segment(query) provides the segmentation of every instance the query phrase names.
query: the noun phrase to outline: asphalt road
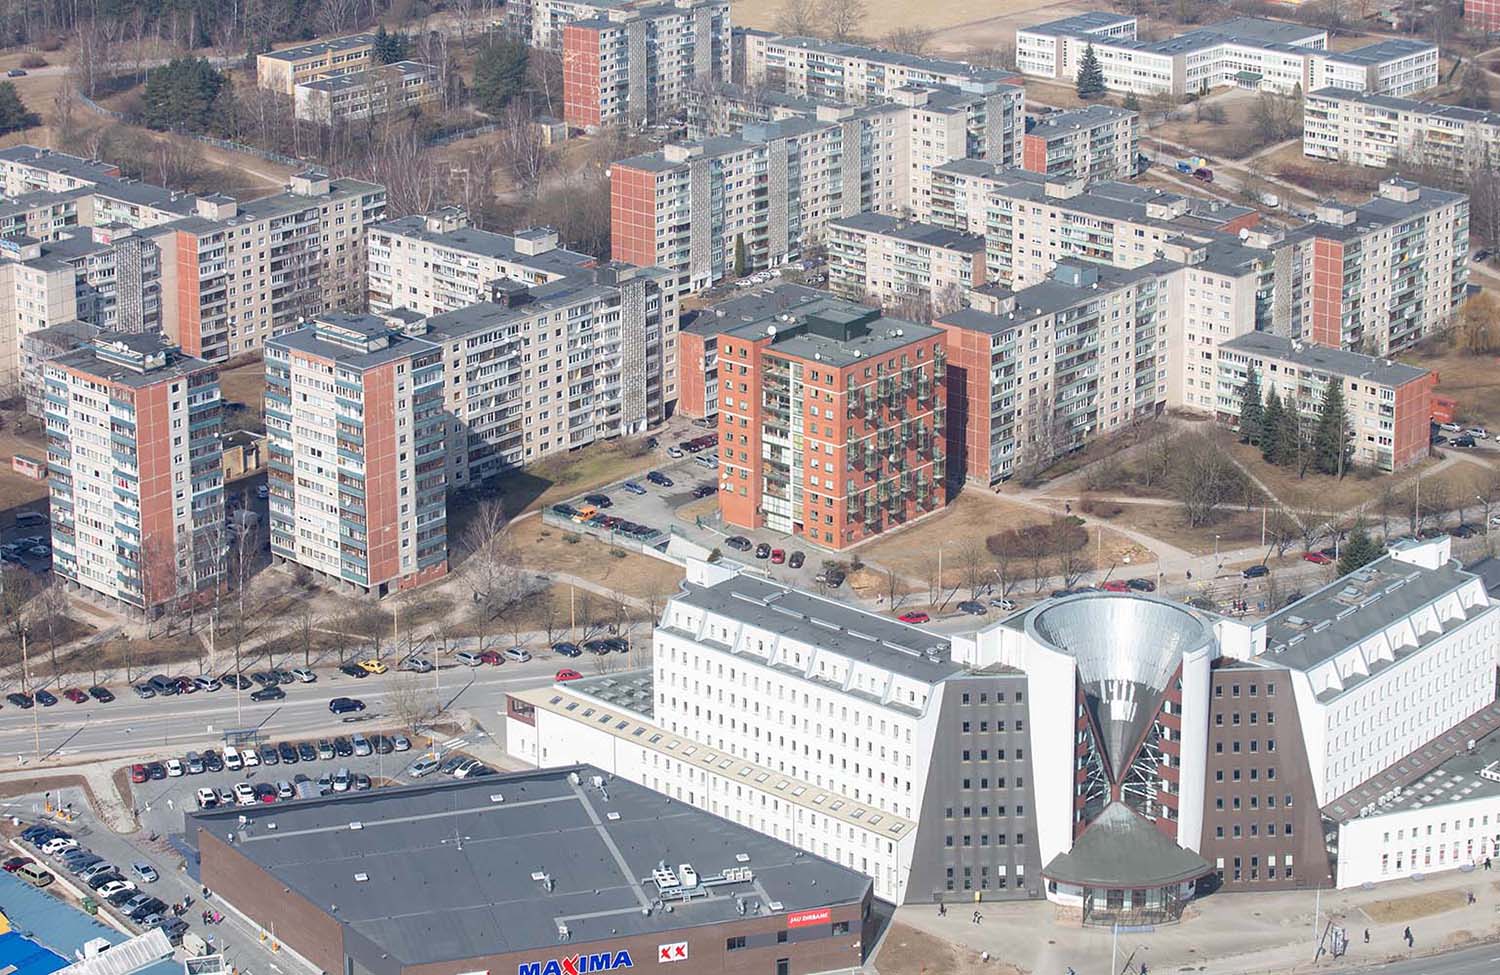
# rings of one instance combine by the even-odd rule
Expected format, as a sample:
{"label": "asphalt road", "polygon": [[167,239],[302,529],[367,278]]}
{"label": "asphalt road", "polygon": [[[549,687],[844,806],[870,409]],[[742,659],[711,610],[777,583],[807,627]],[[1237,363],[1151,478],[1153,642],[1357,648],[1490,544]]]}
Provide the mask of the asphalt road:
{"label": "asphalt road", "polygon": [[[396,687],[397,672],[357,679],[324,671],[316,683],[285,685],[286,699],[261,703],[250,700],[250,691],[221,690],[167,698],[139,699],[129,688],[116,688],[117,699],[109,704],[73,704],[64,699],[52,707],[24,710],[7,705],[0,712],[0,770],[15,767],[18,757],[35,762],[39,743],[42,757],[70,759],[107,754],[138,755],[181,754],[193,748],[221,745],[226,731],[253,729],[272,739],[315,737],[321,733],[363,727],[391,726],[390,698]],[[422,686],[429,687],[444,710],[462,709],[490,727],[497,727],[507,691],[548,685],[561,667],[575,667],[585,674],[593,673],[589,656],[574,661],[541,652],[530,662],[470,668],[445,664],[432,674],[420,675]],[[368,705],[359,723],[347,724],[328,712],[329,699],[341,696],[357,697]]]}
{"label": "asphalt road", "polygon": [[1360,969],[1385,975],[1491,975],[1500,970],[1500,945],[1490,944],[1428,957],[1396,962]]}

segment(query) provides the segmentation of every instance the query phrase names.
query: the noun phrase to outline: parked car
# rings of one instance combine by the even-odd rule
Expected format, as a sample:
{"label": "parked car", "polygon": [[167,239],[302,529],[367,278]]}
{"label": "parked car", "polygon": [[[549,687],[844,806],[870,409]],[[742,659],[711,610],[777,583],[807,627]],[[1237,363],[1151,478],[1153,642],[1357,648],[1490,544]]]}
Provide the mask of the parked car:
{"label": "parked car", "polygon": [[786,564],[792,569],[799,569],[805,564],[805,556],[802,551],[796,550],[791,553]]}
{"label": "parked car", "polygon": [[1007,612],[1014,611],[1018,606],[1012,599],[1001,597],[990,599],[990,605]]}
{"label": "parked car", "polygon": [[389,669],[387,665],[377,658],[372,658],[359,662],[359,667],[367,673],[374,675],[378,675],[386,673]]}
{"label": "parked car", "polygon": [[223,685],[238,690],[245,690],[251,688],[251,682],[242,673],[232,672],[226,672],[219,677]]}
{"label": "parked car", "polygon": [[582,651],[576,644],[569,642],[561,642],[552,645],[551,649],[556,654],[571,658],[581,656]]}
{"label": "parked car", "polygon": [[1472,448],[1476,446],[1476,442],[1475,438],[1467,434],[1453,438],[1452,445],[1461,448]]}
{"label": "parked car", "polygon": [[769,561],[773,564],[784,564],[786,559],[786,554],[784,550],[779,548],[771,550]]}
{"label": "parked car", "polygon": [[627,481],[622,484],[622,488],[628,493],[639,496],[647,494],[647,488],[634,481]]}
{"label": "parked car", "polygon": [[1156,588],[1155,582],[1148,579],[1138,577],[1127,580],[1127,586],[1132,590],[1140,592],[1154,592]]}
{"label": "parked car", "polygon": [[585,495],[584,500],[589,504],[600,509],[606,509],[613,506],[612,500],[608,495],[600,493]]}
{"label": "parked car", "polygon": [[157,695],[168,696],[175,695],[180,691],[177,681],[164,675],[154,675],[146,683]]}
{"label": "parked car", "polygon": [[477,667],[484,663],[479,653],[468,651],[459,651],[454,656],[455,662],[461,665],[471,667]]}
{"label": "parked car", "polygon": [[211,749],[206,749],[202,754],[202,761],[206,772],[211,773],[218,773],[224,771],[224,764],[223,760],[217,752]]}
{"label": "parked car", "polygon": [[920,611],[909,611],[901,614],[898,618],[901,622],[912,624],[922,624],[930,621],[930,614]]}
{"label": "parked car", "polygon": [[352,743],[354,755],[361,757],[368,756],[373,753],[373,747],[365,736],[358,734],[352,736]]}
{"label": "parked car", "polygon": [[214,692],[220,690],[223,685],[218,679],[208,675],[200,675],[192,679],[197,689],[208,692]]}
{"label": "parked car", "polygon": [[109,703],[115,701],[115,696],[108,689],[101,686],[94,686],[89,688],[88,693],[92,698],[100,703]]}
{"label": "parked car", "polygon": [[666,451],[667,455],[671,458],[676,459],[680,459],[685,456],[683,450],[677,446],[669,446]]}
{"label": "parked car", "polygon": [[1268,576],[1270,572],[1269,567],[1263,564],[1258,564],[1247,567],[1243,570],[1242,574],[1244,578],[1258,578]]}
{"label": "parked car", "polygon": [[508,661],[519,663],[529,662],[532,658],[532,654],[526,648],[519,646],[514,646],[503,651],[503,657]]}
{"label": "parked car", "polygon": [[336,756],[341,757],[349,757],[353,755],[353,749],[352,744],[347,737],[341,736],[333,738],[333,743]]}
{"label": "parked car", "polygon": [[771,551],[771,546],[767,543],[762,542],[756,546],[754,553],[755,559],[768,559]]}
{"label": "parked car", "polygon": [[281,742],[277,747],[277,753],[282,764],[295,764],[299,762],[300,756],[295,745],[289,742]]}
{"label": "parked car", "polygon": [[653,470],[648,473],[647,480],[651,483],[660,487],[674,487],[674,481],[662,472]]}
{"label": "parked car", "polygon": [[428,754],[416,760],[408,769],[408,774],[413,778],[425,777],[438,769],[440,762]]}
{"label": "parked car", "polygon": [[357,664],[351,663],[339,666],[340,672],[355,679],[363,679],[370,675]]}
{"label": "parked car", "polygon": [[749,551],[753,546],[749,539],[742,536],[731,536],[726,539],[724,544],[729,548],[739,551]]}
{"label": "parked car", "polygon": [[352,783],[352,775],[349,769],[345,767],[341,767],[334,774],[332,780],[332,789],[334,793],[339,793],[348,791]]}
{"label": "parked car", "polygon": [[142,881],[148,883],[154,883],[160,878],[155,868],[151,865],[142,861],[137,861],[131,865],[132,872]]}
{"label": "parked car", "polygon": [[1302,559],[1308,562],[1319,565],[1328,565],[1334,560],[1321,552],[1308,551],[1303,554]]}
{"label": "parked car", "polygon": [[[276,766],[280,764],[280,751],[275,745],[267,743],[260,746],[258,750],[259,760],[261,764],[268,767],[272,766]],[[245,755],[253,754],[247,751]]]}
{"label": "parked car", "polygon": [[160,762],[151,762],[147,764],[148,776],[150,780],[155,781],[163,780],[167,778],[167,770],[164,764]]}
{"label": "parked car", "polygon": [[180,759],[174,758],[169,758],[165,764],[167,777],[182,777],[185,773],[184,766]]}
{"label": "parked car", "polygon": [[957,605],[958,611],[972,615],[986,615],[988,610],[984,603],[972,600],[961,602]]}
{"label": "parked car", "polygon": [[89,702],[89,695],[84,691],[78,688],[69,688],[62,693],[64,697],[71,702],[76,704]]}
{"label": "parked car", "polygon": [[302,683],[313,683],[317,681],[317,676],[311,669],[305,668],[294,668],[291,672],[296,681]]}
{"label": "parked car", "polygon": [[133,685],[133,689],[139,698],[144,699],[154,698],[156,694],[155,690],[147,683],[140,683],[142,684]]}
{"label": "parked car", "polygon": [[24,709],[29,709],[34,705],[29,695],[19,692],[13,692],[6,695],[6,700],[14,706]]}
{"label": "parked car", "polygon": [[409,751],[412,746],[411,740],[404,735],[398,733],[389,737],[395,752],[402,752]]}
{"label": "parked car", "polygon": [[433,662],[422,656],[414,655],[405,658],[399,665],[399,670],[417,673],[430,673],[436,668]]}
{"label": "parked car", "polygon": [[1107,580],[1101,586],[1102,591],[1117,593],[1124,593],[1129,591],[1129,587],[1127,581],[1123,580]]}
{"label": "parked car", "polygon": [[253,786],[247,782],[238,782],[233,787],[233,791],[236,805],[249,805],[254,804],[256,800]]}

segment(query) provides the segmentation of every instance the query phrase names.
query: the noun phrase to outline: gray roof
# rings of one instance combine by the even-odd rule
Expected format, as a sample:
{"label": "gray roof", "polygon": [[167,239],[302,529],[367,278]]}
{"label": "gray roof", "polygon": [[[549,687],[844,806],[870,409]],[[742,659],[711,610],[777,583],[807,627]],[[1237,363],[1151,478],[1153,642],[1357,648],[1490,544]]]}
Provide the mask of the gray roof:
{"label": "gray roof", "polygon": [[[296,330],[274,336],[266,341],[267,348],[282,348],[318,357],[360,370],[367,370],[440,347],[423,339],[410,337],[393,329],[391,325],[377,316],[341,313],[324,313],[315,320]],[[318,321],[324,321],[336,328],[351,331],[373,339],[388,335],[388,343],[368,350],[356,348],[329,337],[318,325]]]}
{"label": "gray roof", "polygon": [[[609,779],[602,790],[589,785],[600,771],[590,766],[571,766],[257,806],[192,813],[186,819],[187,841],[197,846],[199,829],[233,837],[234,850],[404,965],[431,964],[505,953],[560,948],[558,923],[566,923],[574,944],[667,932],[737,920],[737,898],[764,914],[775,901],[788,911],[861,902],[871,887],[868,877],[623,779]],[[717,880],[726,869],[749,868],[752,879],[723,883],[663,910],[644,911],[659,895],[652,873],[659,863],[692,865],[702,878]],[[548,874],[552,890],[533,875]]]}
{"label": "gray roof", "polygon": [[1094,104],[1082,108],[1062,110],[1039,116],[1025,134],[1046,139],[1058,138],[1086,129],[1113,124],[1122,119],[1138,117],[1136,112],[1101,104]]}
{"label": "gray roof", "polygon": [[686,584],[674,600],[815,646],[821,651],[861,662],[933,684],[963,670],[949,659],[950,646],[948,638],[828,599],[741,573],[709,587]]}
{"label": "gray roof", "polygon": [[686,326],[683,330],[703,335],[716,335],[749,323],[760,322],[826,297],[829,293],[806,286],[788,283],[772,283],[753,287],[746,292],[720,301],[698,313],[690,326]]}
{"label": "gray roof", "polygon": [[[1260,664],[1300,671],[1310,670],[1468,583],[1474,576],[1451,561],[1433,570],[1385,556],[1281,609],[1266,620],[1266,651],[1254,658]],[[1416,634],[1417,644],[1394,648],[1396,663],[1443,638],[1451,630],[1468,620],[1445,621],[1441,632],[1426,630]],[[1347,675],[1342,694],[1392,664],[1379,662],[1366,674]]]}
{"label": "gray roof", "polygon": [[974,253],[984,251],[986,241],[982,236],[963,233],[935,225],[902,219],[888,214],[867,211],[834,220],[829,223],[830,229],[846,228],[855,231],[881,235],[936,248]]}
{"label": "gray roof", "polygon": [[64,174],[83,180],[97,180],[111,178],[116,169],[113,165],[27,144],[22,144],[0,149],[0,160],[24,163],[49,172]]}
{"label": "gray roof", "polygon": [[351,49],[360,46],[373,45],[374,35],[367,33],[359,33],[264,53],[259,56],[279,60],[299,60],[318,54]]}
{"label": "gray roof", "polygon": [[1365,104],[1393,111],[1453,120],[1465,123],[1477,123],[1500,127],[1500,113],[1368,92],[1361,92],[1341,88],[1329,87],[1312,91],[1307,97]]}
{"label": "gray roof", "polygon": [[1020,29],[1024,32],[1055,35],[1079,34],[1112,27],[1122,23],[1135,20],[1134,16],[1123,14],[1117,14],[1101,11],[1092,11],[1056,20]]}
{"label": "gray roof", "polygon": [[[1165,191],[1145,185],[1111,180],[1091,181],[1084,192],[1068,197],[1048,195],[1047,184],[1060,182],[1056,177],[1011,167],[996,167],[986,162],[989,171],[975,167],[959,167],[950,162],[934,171],[952,170],[985,177],[991,181],[990,191],[1006,197],[1088,214],[1110,220],[1122,220],[1184,231],[1214,230],[1233,220],[1253,212],[1251,208],[1209,199]],[[1147,209],[1153,204],[1168,206],[1186,203],[1186,213],[1172,218],[1150,216]]]}
{"label": "gray roof", "polygon": [[1211,865],[1196,853],[1180,847],[1123,802],[1115,801],[1105,808],[1076,839],[1069,851],[1058,854],[1042,870],[1047,880],[1092,887],[1160,887],[1196,879],[1213,871]]}
{"label": "gray roof", "polygon": [[301,82],[296,87],[320,91],[339,91],[357,88],[367,84],[381,84],[387,76],[399,71],[404,79],[421,75],[435,76],[437,68],[429,64],[408,60],[404,60],[376,66],[367,70],[353,72]]}
{"label": "gray roof", "polygon": [[1330,52],[1325,56],[1331,61],[1365,65],[1375,65],[1403,58],[1426,51],[1438,52],[1437,46],[1428,42],[1399,38],[1388,38],[1353,50],[1340,52]]}
{"label": "gray roof", "polygon": [[998,315],[967,309],[941,316],[942,322],[971,330],[998,334],[1042,317],[1053,315],[1080,304],[1097,299],[1142,280],[1154,278],[1162,267],[1158,262],[1133,268],[1122,268],[1075,260],[1060,260],[1046,280],[1015,292],[1002,286],[985,286],[981,291],[1004,302],[1014,300],[1014,311]]}
{"label": "gray roof", "polygon": [[983,68],[967,62],[886,50],[874,47],[808,37],[779,37],[774,42],[785,47],[794,47],[830,56],[868,60],[877,63],[900,66],[908,69],[956,79],[973,79],[998,83],[1013,76],[1013,72]]}
{"label": "gray roof", "polygon": [[1262,331],[1251,332],[1222,344],[1221,348],[1228,351],[1291,362],[1301,368],[1315,370],[1385,386],[1398,387],[1430,375],[1430,370],[1359,353],[1300,341]]}
{"label": "gray roof", "polygon": [[[206,361],[181,354],[175,345],[158,333],[130,333],[101,331],[89,345],[55,357],[52,362],[119,385],[142,388],[216,367]],[[141,372],[99,353],[96,347],[110,344],[120,345],[136,355],[149,356],[165,353],[164,365]]]}
{"label": "gray roof", "polygon": [[[823,363],[831,367],[846,367],[863,358],[877,357],[939,335],[941,331],[931,326],[884,316],[877,310],[825,293],[820,293],[814,301],[799,301],[782,316],[745,323],[723,330],[729,334],[749,340],[763,339],[773,325],[776,330],[769,352]],[[783,288],[801,288],[795,285],[782,285]]]}
{"label": "gray roof", "polygon": [[638,670],[583,677],[567,683],[569,692],[585,694],[607,705],[630,712],[648,721],[654,718],[653,672],[649,666]]}
{"label": "gray roof", "polygon": [[430,231],[423,215],[411,215],[377,223],[372,229],[491,259],[506,261],[561,275],[596,264],[596,259],[586,254],[569,250],[560,246],[536,255],[524,254],[517,250],[516,241],[525,237],[525,231],[512,236],[490,232],[471,227],[461,227],[448,231]]}

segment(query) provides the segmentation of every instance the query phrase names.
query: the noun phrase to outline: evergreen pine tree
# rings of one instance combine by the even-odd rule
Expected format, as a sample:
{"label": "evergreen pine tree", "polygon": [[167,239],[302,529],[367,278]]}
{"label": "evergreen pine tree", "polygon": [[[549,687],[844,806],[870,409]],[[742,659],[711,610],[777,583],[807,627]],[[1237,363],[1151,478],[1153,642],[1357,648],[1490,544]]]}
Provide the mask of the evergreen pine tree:
{"label": "evergreen pine tree", "polygon": [[1127,93],[1122,103],[1122,107],[1127,110],[1139,112],[1141,108],[1139,98],[1133,90]]}
{"label": "evergreen pine tree", "polygon": [[1331,379],[1325,385],[1321,415],[1316,429],[1313,447],[1315,454],[1314,461],[1317,469],[1324,473],[1342,476],[1347,469],[1348,429],[1341,381]]}
{"label": "evergreen pine tree", "polygon": [[39,114],[29,111],[23,103],[15,86],[11,81],[0,82],[0,133],[23,129],[40,125],[42,120]]}
{"label": "evergreen pine tree", "polygon": [[1245,383],[1242,388],[1239,427],[1241,441],[1247,443],[1258,443],[1261,437],[1262,415],[1262,393],[1257,372],[1252,366],[1248,371]]}
{"label": "evergreen pine tree", "polygon": [[740,278],[744,276],[747,270],[746,263],[746,250],[743,235],[741,234],[736,236],[734,247],[734,262],[733,273],[736,278]]}
{"label": "evergreen pine tree", "polygon": [[1384,553],[1381,545],[1370,538],[1362,525],[1356,525],[1341,549],[1337,570],[1340,576],[1346,575],[1381,557]]}
{"label": "evergreen pine tree", "polygon": [[1279,463],[1279,445],[1278,441],[1281,431],[1281,421],[1283,410],[1279,396],[1273,386],[1267,394],[1264,408],[1261,414],[1259,437],[1259,443],[1264,461],[1272,463]]}
{"label": "evergreen pine tree", "polygon": [[1105,91],[1105,80],[1101,65],[1091,43],[1089,43],[1080,62],[1076,82],[1077,94],[1084,99],[1090,99],[1102,96]]}
{"label": "evergreen pine tree", "polygon": [[1278,426],[1276,464],[1285,467],[1295,465],[1301,455],[1303,436],[1301,426],[1301,419],[1295,402],[1289,401],[1283,404]]}

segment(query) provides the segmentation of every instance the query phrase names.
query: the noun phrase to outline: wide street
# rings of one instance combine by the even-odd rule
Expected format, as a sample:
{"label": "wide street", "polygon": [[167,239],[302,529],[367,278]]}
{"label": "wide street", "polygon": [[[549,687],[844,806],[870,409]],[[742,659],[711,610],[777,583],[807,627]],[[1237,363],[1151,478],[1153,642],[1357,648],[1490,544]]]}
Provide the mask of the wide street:
{"label": "wide street", "polygon": [[342,696],[356,697],[368,705],[361,724],[392,727],[390,699],[400,685],[429,690],[445,714],[461,710],[491,730],[500,729],[506,691],[550,684],[558,668],[575,667],[585,674],[594,673],[589,656],[572,661],[544,651],[528,662],[470,668],[446,663],[428,675],[397,674],[396,670],[357,680],[334,671],[322,670],[316,683],[285,685],[286,698],[265,703],[252,701],[250,690],[236,692],[230,689],[142,700],[129,687],[112,687],[117,699],[109,704],[73,704],[64,699],[52,707],[26,710],[7,705],[0,712],[0,771],[36,763],[37,756],[65,761],[108,755],[134,756],[182,754],[191,749],[222,744],[227,731],[256,730],[264,739],[301,738],[349,727],[328,711],[329,699]]}

